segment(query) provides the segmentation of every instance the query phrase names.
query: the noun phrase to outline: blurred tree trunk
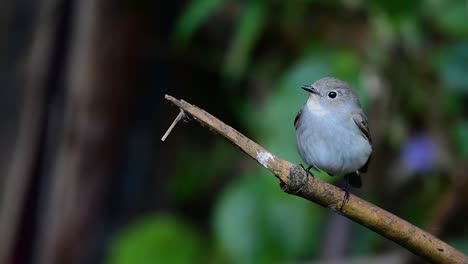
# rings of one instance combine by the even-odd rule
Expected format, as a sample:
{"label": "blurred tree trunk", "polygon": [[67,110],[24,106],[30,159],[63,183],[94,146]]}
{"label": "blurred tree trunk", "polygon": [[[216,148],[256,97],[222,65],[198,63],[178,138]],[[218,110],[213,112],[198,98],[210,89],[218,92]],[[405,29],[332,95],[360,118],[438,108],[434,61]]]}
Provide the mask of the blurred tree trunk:
{"label": "blurred tree trunk", "polygon": [[[31,223],[28,219],[32,210],[27,205],[31,197],[31,191],[34,187],[33,182],[38,180],[42,168],[41,162],[44,146],[45,129],[48,109],[48,96],[56,86],[51,84],[53,73],[52,68],[56,68],[53,61],[57,50],[57,41],[59,37],[57,24],[59,19],[57,12],[60,8],[59,1],[55,0],[43,1],[38,10],[35,32],[31,42],[30,51],[27,56],[22,49],[22,54],[10,59],[12,62],[26,60],[27,64],[25,68],[19,67],[13,69],[11,64],[9,70],[12,76],[16,69],[17,80],[10,76],[9,89],[18,89],[24,85],[24,97],[20,123],[16,140],[16,146],[10,161],[9,170],[3,185],[0,212],[0,257],[0,263],[25,263],[31,251],[25,250],[25,247],[31,247],[32,236],[26,237],[25,231]],[[22,15],[30,13],[22,11],[31,1],[20,1],[15,3],[10,3],[10,20],[8,24],[14,24],[12,31],[18,29],[16,23],[22,22],[24,27],[34,27]],[[18,32],[9,32],[8,37],[8,42],[11,48],[6,51],[14,51],[18,41],[28,38],[9,38],[11,36],[18,36]]]}
{"label": "blurred tree trunk", "polygon": [[129,1],[91,0],[70,1],[62,0],[44,0],[39,3],[40,13],[36,25],[26,77],[25,100],[21,125],[9,175],[5,181],[4,192],[1,202],[0,227],[0,263],[84,263],[89,244],[102,213],[103,205],[109,194],[109,188],[121,157],[123,141],[122,136],[127,128],[129,107],[133,97],[138,91],[139,68],[143,57],[144,21]]}
{"label": "blurred tree trunk", "polygon": [[53,168],[47,200],[47,207],[43,216],[40,220],[40,236],[36,247],[38,263],[48,264],[59,263],[83,263],[83,253],[90,235],[91,226],[97,222],[119,161],[122,148],[122,132],[127,128],[129,102],[132,94],[136,91],[136,79],[141,51],[142,28],[137,17],[130,12],[130,7],[116,1],[104,0],[82,0],[76,2],[75,11],[76,20],[74,24],[67,75],[64,115],[64,130],[60,139],[55,164]]}

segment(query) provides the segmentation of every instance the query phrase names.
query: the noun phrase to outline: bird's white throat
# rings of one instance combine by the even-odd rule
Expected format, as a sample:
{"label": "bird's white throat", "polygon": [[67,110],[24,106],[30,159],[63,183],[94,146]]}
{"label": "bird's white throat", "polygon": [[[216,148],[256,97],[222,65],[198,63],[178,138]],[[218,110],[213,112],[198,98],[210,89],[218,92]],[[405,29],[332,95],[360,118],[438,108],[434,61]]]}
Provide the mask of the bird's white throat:
{"label": "bird's white throat", "polygon": [[328,113],[328,110],[326,109],[320,104],[319,99],[317,96],[313,95],[310,95],[308,99],[306,104],[308,109],[312,112],[310,113],[320,116],[322,116]]}

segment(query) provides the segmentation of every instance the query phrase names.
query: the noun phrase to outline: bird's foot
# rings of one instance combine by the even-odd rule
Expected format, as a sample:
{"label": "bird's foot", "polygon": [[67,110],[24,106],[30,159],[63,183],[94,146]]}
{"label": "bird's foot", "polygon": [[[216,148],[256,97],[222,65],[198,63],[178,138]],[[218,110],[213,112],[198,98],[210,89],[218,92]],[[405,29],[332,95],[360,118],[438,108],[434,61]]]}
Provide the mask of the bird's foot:
{"label": "bird's foot", "polygon": [[313,177],[315,176],[311,173],[310,169],[314,167],[311,165],[306,168],[301,164],[299,164],[306,172],[308,174]]}
{"label": "bird's foot", "polygon": [[193,118],[186,114],[185,115],[185,111],[184,114],[182,118],[182,120],[184,123],[188,123],[192,121],[193,119]]}
{"label": "bird's foot", "polygon": [[345,192],[344,196],[340,209],[341,212],[342,210],[346,204],[349,200],[350,196],[350,188],[349,184],[345,184],[347,185],[341,189]]}
{"label": "bird's foot", "polygon": [[310,168],[313,166],[309,166],[306,170],[302,164],[298,164],[302,167],[301,168],[307,173],[303,176],[302,181],[301,187],[298,190],[291,194],[296,194],[300,192],[302,190],[308,179],[308,175],[312,176],[313,177],[315,176],[310,172]]}

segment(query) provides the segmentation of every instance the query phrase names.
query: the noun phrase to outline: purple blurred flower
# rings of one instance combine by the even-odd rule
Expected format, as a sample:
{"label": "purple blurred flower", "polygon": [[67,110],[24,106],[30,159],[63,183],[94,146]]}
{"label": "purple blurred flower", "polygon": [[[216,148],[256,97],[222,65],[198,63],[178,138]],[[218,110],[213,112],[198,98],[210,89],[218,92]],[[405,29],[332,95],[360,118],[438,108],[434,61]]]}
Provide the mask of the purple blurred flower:
{"label": "purple blurred flower", "polygon": [[410,137],[406,143],[402,151],[401,158],[402,156],[402,162],[405,168],[414,173],[425,173],[433,169],[435,165],[436,159],[437,146],[436,145],[430,136],[423,134],[419,134]]}

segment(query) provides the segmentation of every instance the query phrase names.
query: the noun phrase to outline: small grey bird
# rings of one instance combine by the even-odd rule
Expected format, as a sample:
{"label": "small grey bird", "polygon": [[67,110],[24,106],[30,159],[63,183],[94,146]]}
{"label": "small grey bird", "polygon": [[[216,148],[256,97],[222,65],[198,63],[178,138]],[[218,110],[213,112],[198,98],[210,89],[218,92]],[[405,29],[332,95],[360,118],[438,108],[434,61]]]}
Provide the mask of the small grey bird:
{"label": "small grey bird", "polygon": [[294,123],[296,130],[296,143],[299,154],[308,165],[307,172],[312,168],[324,171],[333,176],[345,176],[346,184],[344,189],[346,193],[344,203],[349,199],[349,186],[359,188],[362,184],[360,173],[366,172],[372,151],[371,140],[367,118],[362,109],[358,98],[352,87],[345,82],[331,77],[325,77],[310,85],[301,86],[310,93],[307,101],[296,116]]}

